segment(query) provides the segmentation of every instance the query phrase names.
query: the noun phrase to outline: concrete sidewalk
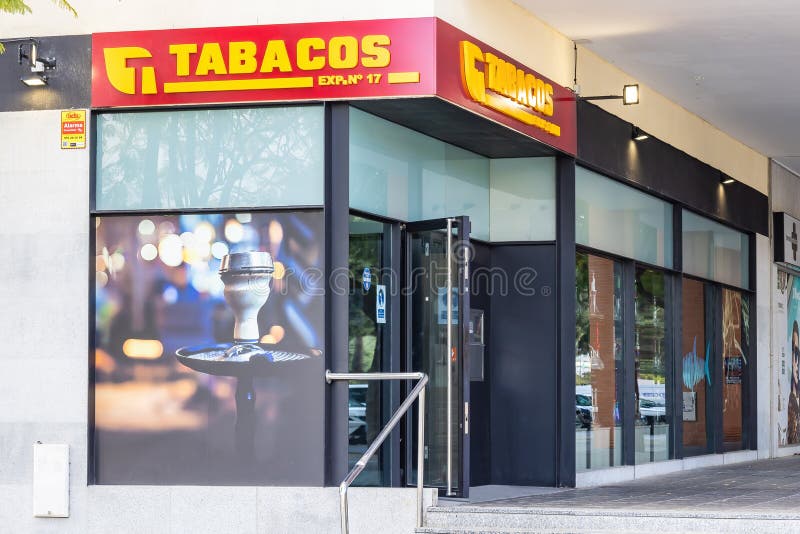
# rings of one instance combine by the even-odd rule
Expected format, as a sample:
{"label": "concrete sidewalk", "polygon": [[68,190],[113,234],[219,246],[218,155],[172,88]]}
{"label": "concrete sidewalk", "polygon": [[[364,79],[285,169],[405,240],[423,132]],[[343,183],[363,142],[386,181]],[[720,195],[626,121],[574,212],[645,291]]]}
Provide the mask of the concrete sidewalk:
{"label": "concrete sidewalk", "polygon": [[470,503],[474,506],[490,506],[566,508],[614,508],[673,511],[769,511],[800,515],[800,455],[784,458],[705,468],[592,488],[572,489],[544,494]]}
{"label": "concrete sidewalk", "polygon": [[430,534],[453,533],[585,533],[656,532],[660,534],[693,532],[767,534],[800,533],[800,456],[743,463],[699,469],[592,488],[570,489],[517,488],[513,494],[506,487],[486,487],[484,491],[475,493],[469,502],[444,502],[428,510],[425,528],[416,531]]}

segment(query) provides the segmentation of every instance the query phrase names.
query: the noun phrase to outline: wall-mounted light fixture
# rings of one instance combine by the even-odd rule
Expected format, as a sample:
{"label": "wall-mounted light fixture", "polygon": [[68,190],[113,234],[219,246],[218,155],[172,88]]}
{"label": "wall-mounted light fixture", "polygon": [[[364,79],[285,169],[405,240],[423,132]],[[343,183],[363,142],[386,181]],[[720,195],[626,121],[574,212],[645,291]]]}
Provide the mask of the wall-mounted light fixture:
{"label": "wall-mounted light fixture", "polygon": [[56,67],[56,59],[52,58],[40,57],[38,52],[40,44],[38,40],[31,38],[12,40],[20,42],[18,49],[18,63],[23,66],[23,59],[30,72],[24,74],[20,79],[21,82],[30,87],[42,86],[47,85],[48,79],[46,72],[53,71]]}
{"label": "wall-mounted light fixture", "polygon": [[588,101],[593,100],[622,100],[624,105],[632,105],[639,104],[639,84],[628,84],[623,86],[622,95],[611,95],[589,96],[579,96],[580,99]]}
{"label": "wall-mounted light fixture", "polygon": [[642,141],[648,139],[650,136],[638,127],[637,126],[633,126],[632,131],[632,139],[636,141]]}
{"label": "wall-mounted light fixture", "polygon": [[639,84],[628,84],[623,86],[623,105],[633,105],[639,103]]}
{"label": "wall-mounted light fixture", "polygon": [[574,56],[574,76],[572,89],[577,98],[581,100],[622,100],[624,105],[632,105],[639,104],[640,100],[639,88],[639,84],[625,84],[623,87],[622,95],[611,95],[589,96],[584,97],[580,96],[580,86],[577,79],[578,44],[586,44],[592,41],[584,39],[573,40]]}
{"label": "wall-mounted light fixture", "polygon": [[721,174],[720,179],[720,183],[724,185],[734,184],[737,181],[731,177],[724,174]]}

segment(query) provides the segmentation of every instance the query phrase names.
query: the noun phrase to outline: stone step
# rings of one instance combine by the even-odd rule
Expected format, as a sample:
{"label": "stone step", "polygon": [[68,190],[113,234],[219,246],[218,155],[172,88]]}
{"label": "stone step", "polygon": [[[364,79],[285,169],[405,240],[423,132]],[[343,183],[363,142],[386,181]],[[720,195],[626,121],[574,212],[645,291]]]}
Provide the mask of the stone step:
{"label": "stone step", "polygon": [[585,533],[658,532],[658,534],[684,533],[691,532],[759,534],[782,534],[800,531],[800,512],[794,513],[729,511],[719,512],[678,510],[674,511],[605,509],[576,509],[453,506],[430,508],[427,513],[425,529],[418,532],[485,533],[510,533],[517,532],[540,533],[546,532],[559,533]]}
{"label": "stone step", "polygon": [[[595,530],[577,530],[573,529],[565,530],[557,529],[541,530],[519,529],[468,529],[436,528],[424,527],[415,529],[415,533],[420,534],[516,534],[590,534],[598,531]],[[614,531],[618,534],[641,534],[641,532],[635,531]]]}

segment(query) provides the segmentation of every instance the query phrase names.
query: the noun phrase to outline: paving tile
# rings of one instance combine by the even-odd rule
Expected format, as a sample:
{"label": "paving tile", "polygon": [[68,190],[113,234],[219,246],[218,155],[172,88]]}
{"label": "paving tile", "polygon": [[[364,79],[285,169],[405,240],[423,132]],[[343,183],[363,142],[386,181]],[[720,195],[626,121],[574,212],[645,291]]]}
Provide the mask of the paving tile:
{"label": "paving tile", "polygon": [[552,494],[534,495],[473,504],[477,506],[487,506],[574,509],[595,509],[602,508],[615,509],[690,511],[723,513],[756,512],[768,512],[791,514],[800,518],[800,456],[708,467],[688,472],[681,472],[598,487],[567,490]]}

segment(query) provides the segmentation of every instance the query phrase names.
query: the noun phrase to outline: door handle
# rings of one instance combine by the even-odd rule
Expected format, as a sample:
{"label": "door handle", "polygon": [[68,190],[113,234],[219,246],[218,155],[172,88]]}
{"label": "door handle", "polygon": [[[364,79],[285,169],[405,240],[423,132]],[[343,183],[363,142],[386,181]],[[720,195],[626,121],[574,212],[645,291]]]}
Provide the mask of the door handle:
{"label": "door handle", "polygon": [[469,402],[465,402],[464,405],[464,434],[467,435],[469,434]]}

